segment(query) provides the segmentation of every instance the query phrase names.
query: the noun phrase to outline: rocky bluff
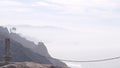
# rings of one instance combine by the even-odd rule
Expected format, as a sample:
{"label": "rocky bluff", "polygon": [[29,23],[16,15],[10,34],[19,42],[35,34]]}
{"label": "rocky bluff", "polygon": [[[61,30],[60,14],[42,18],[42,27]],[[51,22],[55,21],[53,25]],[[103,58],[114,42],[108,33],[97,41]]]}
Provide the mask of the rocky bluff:
{"label": "rocky bluff", "polygon": [[4,27],[0,27],[0,61],[4,60],[3,59],[4,54],[5,56],[5,38],[8,38],[8,36],[11,40],[11,44],[10,42],[11,48],[11,55],[14,62],[33,62],[43,64],[50,64],[56,66],[67,66],[67,65],[59,60],[52,57],[50,55],[48,52],[47,48],[45,47],[44,43],[40,42],[36,45],[34,42],[28,40],[23,37],[22,38],[19,34],[13,33],[9,33],[8,29]]}

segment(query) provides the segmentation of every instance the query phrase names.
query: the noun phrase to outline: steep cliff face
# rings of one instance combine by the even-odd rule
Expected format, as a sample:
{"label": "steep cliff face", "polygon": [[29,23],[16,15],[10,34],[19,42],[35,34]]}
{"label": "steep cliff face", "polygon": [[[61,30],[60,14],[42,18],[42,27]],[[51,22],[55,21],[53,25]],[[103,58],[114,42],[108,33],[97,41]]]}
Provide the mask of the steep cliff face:
{"label": "steep cliff face", "polygon": [[66,66],[66,64],[58,60],[51,57],[48,52],[46,47],[45,47],[44,43],[40,42],[39,43],[37,46],[34,42],[27,40],[24,38],[15,33],[11,33],[10,35],[7,29],[7,28],[0,27],[0,60],[3,60],[3,57],[5,53],[4,47],[5,43],[4,42],[5,38],[6,38],[10,37],[11,39],[11,54],[13,58],[14,61],[20,62],[27,61],[31,61],[40,63],[45,64],[51,64],[59,66]]}
{"label": "steep cliff face", "polygon": [[[45,64],[52,64],[48,59],[41,55],[34,52],[28,48],[27,48],[23,46],[21,46],[23,45],[18,42],[14,41],[14,39],[11,39],[11,44],[10,42],[11,48],[11,54],[13,61],[20,62],[27,61],[31,61],[40,63]],[[5,38],[10,38],[10,35],[7,29],[7,28],[0,27],[0,61],[2,61],[4,56],[5,56]]]}
{"label": "steep cliff face", "polygon": [[10,34],[11,38],[20,43],[25,47],[30,49],[35,52],[41,55],[46,57],[50,57],[49,53],[48,53],[47,49],[44,44],[45,43],[39,42],[37,46],[34,42],[33,42],[24,38],[25,37],[22,37],[19,35],[15,33],[12,33]]}
{"label": "steep cliff face", "polygon": [[15,33],[11,33],[10,35],[12,39],[13,39],[20,43],[25,47],[31,49],[32,51],[45,57],[54,65],[61,66],[66,66],[66,64],[57,59],[51,57],[50,54],[49,54],[47,49],[43,42],[39,42],[37,45],[33,42],[26,39]]}

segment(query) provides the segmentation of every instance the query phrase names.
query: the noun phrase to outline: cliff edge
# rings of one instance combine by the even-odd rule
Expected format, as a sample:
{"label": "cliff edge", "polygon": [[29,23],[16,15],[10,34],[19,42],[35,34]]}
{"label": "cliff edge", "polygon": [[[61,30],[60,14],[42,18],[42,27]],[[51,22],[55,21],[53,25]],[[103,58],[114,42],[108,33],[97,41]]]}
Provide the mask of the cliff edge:
{"label": "cliff edge", "polygon": [[0,61],[4,60],[3,59],[4,54],[5,56],[5,45],[4,47],[5,43],[5,38],[10,38],[11,40],[11,45],[10,43],[11,47],[11,55],[13,59],[13,61],[18,62],[27,62],[25,61],[30,62],[36,62],[42,64],[51,64],[55,66],[67,66],[67,65],[59,60],[52,57],[50,55],[48,52],[48,51],[45,45],[43,45],[45,44],[41,42],[37,43],[39,44],[37,45],[33,42],[24,38],[25,37],[21,37],[19,34],[13,33],[9,33],[8,29],[4,27],[0,27]]}

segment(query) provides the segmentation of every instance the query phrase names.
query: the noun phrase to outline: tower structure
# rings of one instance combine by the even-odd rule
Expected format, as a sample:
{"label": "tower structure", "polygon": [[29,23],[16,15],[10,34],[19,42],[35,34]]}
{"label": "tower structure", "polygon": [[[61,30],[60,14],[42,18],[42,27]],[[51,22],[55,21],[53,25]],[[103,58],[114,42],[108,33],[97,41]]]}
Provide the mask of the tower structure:
{"label": "tower structure", "polygon": [[12,59],[10,52],[10,38],[6,38],[5,41],[5,52],[4,61],[6,62],[10,62]]}

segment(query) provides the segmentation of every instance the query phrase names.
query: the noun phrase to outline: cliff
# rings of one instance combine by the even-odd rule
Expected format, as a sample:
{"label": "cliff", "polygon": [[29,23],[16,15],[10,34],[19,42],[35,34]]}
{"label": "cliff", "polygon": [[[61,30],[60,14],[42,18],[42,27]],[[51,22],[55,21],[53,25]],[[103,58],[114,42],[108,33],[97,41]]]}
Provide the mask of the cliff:
{"label": "cliff", "polygon": [[[18,42],[17,42],[13,39],[11,39],[11,44],[10,42],[11,48],[11,54],[13,61],[17,62],[30,61],[36,62],[44,64],[52,64],[48,59],[41,55],[34,52],[28,48],[24,47],[23,45]],[[0,27],[0,61],[2,61],[4,56],[5,56],[5,38],[9,38],[10,36],[9,32],[8,32],[7,28],[4,28]]]}
{"label": "cliff", "polygon": [[45,47],[44,43],[40,42],[39,43],[38,45],[34,44],[34,42],[27,40],[19,35],[15,33],[9,33],[9,30],[8,32],[7,28],[0,27],[0,61],[4,60],[3,59],[3,57],[5,53],[4,47],[5,43],[4,42],[5,38],[6,38],[10,37],[11,39],[11,55],[13,59],[13,61],[20,62],[28,61],[35,62],[43,64],[51,64],[57,66],[66,66],[66,64],[62,62],[57,59],[51,57],[48,52],[46,47]]}

